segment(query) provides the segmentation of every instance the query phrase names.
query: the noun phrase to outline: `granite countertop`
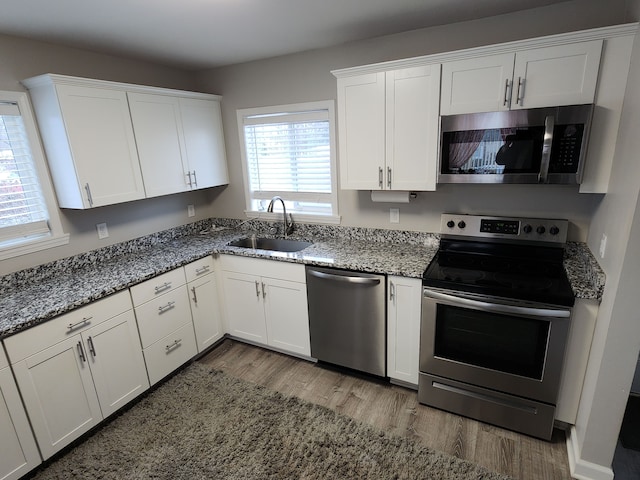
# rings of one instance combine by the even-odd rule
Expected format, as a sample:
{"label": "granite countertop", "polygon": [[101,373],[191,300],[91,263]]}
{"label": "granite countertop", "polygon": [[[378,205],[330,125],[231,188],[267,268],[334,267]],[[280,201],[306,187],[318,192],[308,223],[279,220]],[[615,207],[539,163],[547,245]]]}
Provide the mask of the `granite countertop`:
{"label": "granite countertop", "polygon": [[[358,229],[358,235],[339,235],[329,230],[326,236],[312,236],[304,231],[291,238],[314,241],[313,245],[299,252],[289,253],[250,249],[227,246],[228,242],[247,235],[247,231],[234,228],[205,229],[198,232],[163,240],[152,245],[127,251],[118,251],[106,260],[95,254],[86,254],[82,262],[72,261],[54,265],[55,272],[41,272],[32,268],[27,279],[17,275],[8,282],[0,283],[0,339],[9,336],[76,308],[208,255],[220,253],[355,270],[416,278],[420,278],[438,249],[439,236],[431,234],[407,235],[395,231],[387,241],[377,238],[367,238],[367,230]],[[601,299],[604,282],[604,274],[584,243],[569,242],[566,250],[565,267],[577,298]]]}

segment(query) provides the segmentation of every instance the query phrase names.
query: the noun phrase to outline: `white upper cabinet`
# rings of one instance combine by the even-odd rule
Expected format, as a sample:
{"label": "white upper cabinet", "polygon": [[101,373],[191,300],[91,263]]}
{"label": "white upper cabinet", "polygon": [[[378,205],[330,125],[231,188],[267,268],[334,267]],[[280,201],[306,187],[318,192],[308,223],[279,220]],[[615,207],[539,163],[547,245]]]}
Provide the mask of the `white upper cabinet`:
{"label": "white upper cabinet", "polygon": [[23,82],[29,89],[47,156],[60,207],[80,209],[119,203],[144,198],[145,194],[127,100],[125,92],[94,86],[85,86],[55,75],[45,75]]}
{"label": "white upper cabinet", "polygon": [[180,98],[180,107],[183,129],[185,150],[187,155],[188,171],[192,172],[192,188],[204,188],[229,184],[220,102],[216,100],[208,100],[184,98]]}
{"label": "white upper cabinet", "polygon": [[210,100],[187,99],[174,96],[128,92],[129,103],[147,197],[152,197],[220,185],[228,183],[228,179],[219,102]]}
{"label": "white upper cabinet", "polygon": [[426,65],[417,67],[338,78],[338,102],[340,169],[341,188],[360,190],[435,190],[437,169],[437,146],[440,82],[440,65]]}
{"label": "white upper cabinet", "polygon": [[482,56],[443,63],[442,81],[441,115],[553,106],[593,103],[595,97],[603,40],[590,41],[516,51],[518,52]]}
{"label": "white upper cabinet", "polygon": [[60,207],[83,209],[169,194],[195,189],[228,184],[228,178],[220,110],[220,96],[49,74],[22,81],[30,91]]}

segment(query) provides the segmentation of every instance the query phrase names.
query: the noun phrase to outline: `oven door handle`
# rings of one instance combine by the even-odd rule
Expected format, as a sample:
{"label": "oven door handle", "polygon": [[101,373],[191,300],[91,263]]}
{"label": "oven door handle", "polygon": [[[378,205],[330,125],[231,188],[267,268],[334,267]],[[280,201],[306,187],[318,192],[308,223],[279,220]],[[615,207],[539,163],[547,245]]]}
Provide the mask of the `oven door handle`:
{"label": "oven door handle", "polygon": [[570,310],[537,308],[531,307],[524,307],[500,304],[487,302],[461,297],[440,292],[425,288],[423,292],[425,296],[438,300],[448,301],[461,306],[465,306],[488,312],[522,315],[544,318],[568,318],[572,315]]}

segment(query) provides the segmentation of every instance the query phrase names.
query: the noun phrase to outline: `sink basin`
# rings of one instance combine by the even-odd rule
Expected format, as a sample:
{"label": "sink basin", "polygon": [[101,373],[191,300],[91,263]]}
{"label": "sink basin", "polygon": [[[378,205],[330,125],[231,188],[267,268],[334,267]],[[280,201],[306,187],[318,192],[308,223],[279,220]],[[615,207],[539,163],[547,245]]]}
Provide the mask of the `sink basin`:
{"label": "sink basin", "polygon": [[285,239],[269,238],[252,236],[241,238],[230,242],[226,245],[245,248],[260,249],[273,251],[290,252],[297,252],[302,250],[307,247],[312,245],[312,242]]}

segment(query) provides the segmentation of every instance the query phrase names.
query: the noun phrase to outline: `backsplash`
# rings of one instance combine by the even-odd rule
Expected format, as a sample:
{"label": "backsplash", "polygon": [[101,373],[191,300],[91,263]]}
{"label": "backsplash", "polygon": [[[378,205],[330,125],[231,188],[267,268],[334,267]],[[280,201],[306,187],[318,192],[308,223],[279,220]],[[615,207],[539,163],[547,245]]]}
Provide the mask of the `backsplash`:
{"label": "backsplash", "polygon": [[[101,248],[16,272],[0,277],[0,294],[16,288],[44,280],[62,272],[76,271],[119,256],[142,251],[176,238],[207,232],[214,232],[223,228],[235,229],[239,228],[243,231],[264,236],[272,236],[281,234],[282,222],[270,222],[258,220],[241,221],[237,219],[210,218]],[[399,243],[407,245],[422,245],[437,246],[439,235],[430,233],[340,226],[332,225],[296,224],[292,238],[304,239],[323,238],[339,238],[343,241],[361,241]]]}

